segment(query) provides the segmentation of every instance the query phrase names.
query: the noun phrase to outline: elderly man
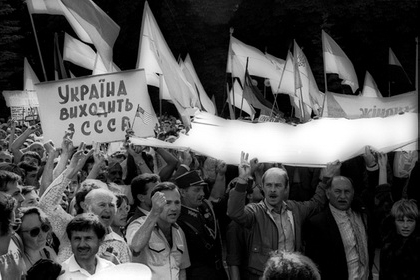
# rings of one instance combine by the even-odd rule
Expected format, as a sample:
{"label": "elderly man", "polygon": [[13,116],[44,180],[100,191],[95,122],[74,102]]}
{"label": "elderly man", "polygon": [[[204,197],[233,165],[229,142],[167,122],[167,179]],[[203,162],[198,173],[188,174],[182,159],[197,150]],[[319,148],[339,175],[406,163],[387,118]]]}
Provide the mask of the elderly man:
{"label": "elderly man", "polygon": [[[73,177],[78,172],[88,156],[94,152],[85,153],[81,147],[73,156],[69,166],[66,171],[56,178],[41,197],[39,206],[48,216],[53,228],[53,230],[60,239],[61,242],[58,255],[58,261],[61,262],[67,259],[71,256],[71,247],[70,242],[65,233],[66,226],[73,218],[73,216],[64,211],[59,204],[63,193]],[[99,253],[101,257],[107,257],[115,263],[123,263],[131,261],[131,254],[128,246],[120,236],[112,231],[110,226],[115,215],[116,209],[116,197],[111,191],[104,189],[98,189],[89,191],[86,196],[84,202],[80,202],[83,212],[91,212],[97,215],[108,231],[99,249]]]}
{"label": "elderly man", "polygon": [[190,265],[190,261],[185,236],[183,231],[176,223],[181,211],[181,202],[180,194],[176,185],[169,182],[165,182],[157,184],[152,193],[152,207],[150,213],[146,216],[140,217],[132,222],[127,231],[127,239],[130,246],[137,261],[147,265],[152,271],[152,279],[186,279],[185,269]]}
{"label": "elderly man", "polygon": [[113,263],[104,259],[100,258],[97,254],[105,236],[106,230],[103,224],[99,221],[98,216],[91,213],[78,215],[67,225],[66,231],[71,244],[73,255],[68,259],[62,263],[63,274],[58,277],[58,280],[83,279],[87,279],[92,275],[114,265]]}
{"label": "elderly man", "polygon": [[369,264],[367,240],[367,216],[366,209],[356,200],[354,200],[354,186],[349,178],[342,176],[334,176],[328,183],[326,192],[329,202],[328,206],[320,213],[310,219],[308,225],[308,237],[306,245],[306,255],[312,259],[319,267],[322,279],[368,279],[369,275]]}
{"label": "elderly man", "polygon": [[[325,184],[321,182],[318,186],[315,195],[311,200],[303,202],[299,202],[288,200],[289,188],[289,182],[287,172],[283,169],[276,167],[268,169],[263,175],[262,180],[264,195],[263,201],[256,203],[252,203],[245,205],[247,182],[251,172],[251,167],[248,161],[248,154],[241,153],[241,163],[238,168],[239,172],[239,178],[235,188],[231,190],[228,203],[228,215],[239,224],[250,230],[250,248],[248,254],[248,267],[249,279],[259,279],[263,274],[265,264],[269,257],[269,252],[276,250],[297,251],[302,251],[301,232],[301,226],[306,219],[321,210],[326,201],[325,192]],[[324,175],[323,182],[326,182],[328,177],[331,177],[340,167],[340,163],[328,164]],[[258,159],[253,159],[251,164],[258,164]]]}

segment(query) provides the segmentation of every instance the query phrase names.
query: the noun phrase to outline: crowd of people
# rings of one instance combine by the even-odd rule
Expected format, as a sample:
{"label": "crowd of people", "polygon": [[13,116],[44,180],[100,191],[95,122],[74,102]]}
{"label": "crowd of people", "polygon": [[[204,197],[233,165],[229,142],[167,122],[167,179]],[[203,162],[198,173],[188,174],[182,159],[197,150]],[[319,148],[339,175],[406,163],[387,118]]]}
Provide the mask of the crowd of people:
{"label": "crowd of people", "polygon": [[[136,279],[268,279],[373,279],[375,253],[379,255],[379,279],[420,279],[420,237],[417,226],[419,201],[417,152],[396,151],[385,154],[366,146],[364,154],[344,162],[336,161],[327,164],[325,168],[286,166],[280,163],[260,162],[242,152],[239,166],[231,166],[220,160],[200,155],[188,150],[180,151],[134,145],[128,139],[117,148],[96,138],[92,145],[81,144],[74,148],[71,131],[63,132],[63,143],[53,143],[42,138],[42,128],[38,125],[24,126],[11,121],[0,126],[0,279],[88,279],[93,276],[109,274],[119,266],[130,263],[139,264]],[[172,142],[185,130],[179,120],[165,115],[156,128],[156,138]]]}

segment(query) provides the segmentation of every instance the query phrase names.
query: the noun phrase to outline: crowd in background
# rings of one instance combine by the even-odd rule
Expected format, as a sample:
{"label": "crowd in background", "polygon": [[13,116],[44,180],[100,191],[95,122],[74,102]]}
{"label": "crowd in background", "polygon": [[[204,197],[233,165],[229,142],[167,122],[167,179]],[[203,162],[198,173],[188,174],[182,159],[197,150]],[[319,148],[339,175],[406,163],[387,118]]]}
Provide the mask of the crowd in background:
{"label": "crowd in background", "polygon": [[[78,147],[73,147],[72,132],[63,131],[63,143],[53,143],[42,138],[42,128],[38,125],[21,125],[13,120],[0,125],[0,279],[85,279],[104,270],[126,263],[140,263],[144,265],[145,276],[151,274],[152,279],[263,279],[278,279],[287,273],[293,279],[373,279],[375,252],[380,254],[380,267],[376,267],[381,279],[420,279],[420,237],[417,224],[419,200],[417,151],[407,152],[399,151],[383,154],[367,146],[364,154],[344,162],[329,163],[325,168],[286,166],[279,163],[263,163],[242,154],[240,166],[228,165],[220,160],[200,155],[188,150],[182,151],[133,145],[127,140],[116,146],[101,139],[92,139],[92,143],[83,143]],[[155,130],[156,138],[173,143],[186,128],[173,116],[162,116]]]}

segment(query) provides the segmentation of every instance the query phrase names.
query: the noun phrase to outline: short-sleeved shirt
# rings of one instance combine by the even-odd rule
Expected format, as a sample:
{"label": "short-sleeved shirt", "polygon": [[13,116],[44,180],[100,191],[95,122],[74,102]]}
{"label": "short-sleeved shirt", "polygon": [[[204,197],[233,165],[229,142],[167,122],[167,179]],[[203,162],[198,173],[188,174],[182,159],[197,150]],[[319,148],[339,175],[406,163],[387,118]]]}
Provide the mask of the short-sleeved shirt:
{"label": "short-sleeved shirt", "polygon": [[[74,255],[72,255],[72,256],[61,264],[62,268],[65,272],[56,279],[61,280],[83,280],[87,279],[92,276],[89,272],[82,268],[80,266],[75,259]],[[97,263],[95,273],[110,267],[115,266],[112,262],[106,260],[98,257],[97,255],[96,257]]]}
{"label": "short-sleeved shirt", "polygon": [[[169,279],[179,279],[179,271],[190,266],[190,262],[186,239],[183,231],[177,224],[173,224],[172,229],[172,240],[174,241],[171,249],[163,233],[156,224],[151,234],[148,245],[141,251],[139,255],[133,257],[133,261],[147,265],[152,270],[152,280]],[[133,221],[127,229],[127,239],[129,244],[131,243],[134,235],[142,226],[147,217],[143,216]]]}

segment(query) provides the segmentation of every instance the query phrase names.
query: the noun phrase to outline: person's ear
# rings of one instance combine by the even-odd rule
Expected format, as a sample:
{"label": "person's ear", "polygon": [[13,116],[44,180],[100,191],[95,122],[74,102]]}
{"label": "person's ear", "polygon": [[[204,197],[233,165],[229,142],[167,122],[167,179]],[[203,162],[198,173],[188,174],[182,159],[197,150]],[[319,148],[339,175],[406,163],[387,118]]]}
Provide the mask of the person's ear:
{"label": "person's ear", "polygon": [[80,204],[81,209],[82,208],[84,213],[87,213],[88,211],[88,205],[84,202],[86,201],[81,201]]}

